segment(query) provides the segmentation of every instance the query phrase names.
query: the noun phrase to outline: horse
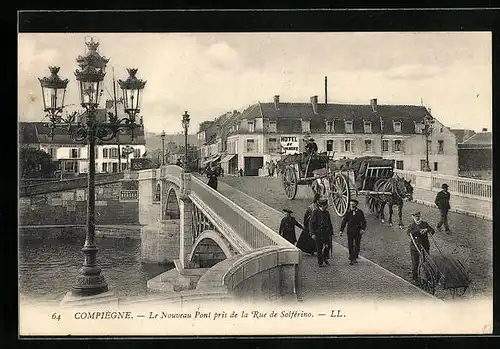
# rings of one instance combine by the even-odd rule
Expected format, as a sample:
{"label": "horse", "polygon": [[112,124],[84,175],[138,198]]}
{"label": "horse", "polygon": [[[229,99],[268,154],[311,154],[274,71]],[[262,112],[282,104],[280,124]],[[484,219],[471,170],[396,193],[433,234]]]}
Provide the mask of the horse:
{"label": "horse", "polygon": [[393,205],[398,205],[398,210],[399,226],[401,229],[405,226],[402,221],[402,214],[403,202],[407,200],[409,201],[413,200],[413,188],[409,179],[408,181],[403,178],[396,175],[395,177],[387,179],[380,179],[375,182],[373,187],[373,191],[382,192],[389,192],[392,194],[370,194],[366,195],[366,203],[372,213],[375,213],[377,218],[381,218],[382,223],[385,223],[384,211],[386,203],[389,206],[389,225],[392,226]]}

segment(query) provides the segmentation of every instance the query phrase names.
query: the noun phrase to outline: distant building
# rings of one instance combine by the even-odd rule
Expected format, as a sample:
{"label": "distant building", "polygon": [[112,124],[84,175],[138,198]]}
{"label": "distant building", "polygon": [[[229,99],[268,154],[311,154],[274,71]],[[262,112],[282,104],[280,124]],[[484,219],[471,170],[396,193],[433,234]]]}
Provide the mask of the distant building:
{"label": "distant building", "polygon": [[473,135],[463,140],[462,142],[458,144],[459,174],[461,176],[482,179],[492,179],[492,132],[488,132],[487,129],[483,129],[482,132]]}
{"label": "distant building", "polygon": [[[260,169],[270,160],[278,161],[284,153],[304,152],[305,148],[304,138],[312,136],[317,144],[320,152],[326,152],[338,159],[372,155],[395,160],[396,168],[417,171],[425,167],[426,149],[425,138],[422,132],[424,117],[431,114],[424,106],[404,105],[379,105],[376,99],[372,99],[369,104],[361,105],[318,103],[317,95],[310,98],[310,103],[280,102],[279,96],[274,96],[273,102],[252,104],[241,113],[235,113],[216,128],[221,128],[220,133],[227,130],[225,137],[215,136],[215,140],[206,138],[203,151],[211,156],[221,156],[224,173],[235,174],[241,167],[246,175],[258,175]],[[431,170],[443,174],[458,175],[458,160],[456,136],[434,117],[433,131],[429,141],[429,160]],[[222,143],[216,152],[212,145]],[[207,136],[210,132],[204,131]]]}
{"label": "distant building", "polygon": [[[76,175],[88,172],[88,156],[87,152],[88,148],[86,144],[72,140],[67,129],[58,128],[54,130],[54,135],[53,140],[50,136],[50,129],[45,122],[19,122],[19,142],[21,147],[33,147],[44,151],[51,155],[53,160],[59,162],[61,171],[67,174],[72,173]],[[121,170],[125,170],[127,165],[127,159],[130,166],[130,159],[143,157],[145,151],[144,128],[141,125],[134,130],[134,139],[132,140],[130,131],[119,133],[119,137],[121,152]],[[116,137],[96,146],[96,173],[119,172],[118,149],[118,145]],[[106,117],[106,109],[97,109],[97,120],[104,120]],[[122,150],[128,146],[133,147],[133,152],[127,156]]]}
{"label": "distant building", "polygon": [[465,140],[471,137],[475,134],[475,131],[467,129],[450,129],[451,132],[455,135],[457,143],[461,143]]}

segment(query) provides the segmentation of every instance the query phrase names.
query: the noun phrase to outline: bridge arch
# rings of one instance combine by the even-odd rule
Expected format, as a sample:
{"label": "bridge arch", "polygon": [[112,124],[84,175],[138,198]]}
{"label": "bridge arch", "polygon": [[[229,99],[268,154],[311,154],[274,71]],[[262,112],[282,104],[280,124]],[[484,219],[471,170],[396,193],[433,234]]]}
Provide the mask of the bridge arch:
{"label": "bridge arch", "polygon": [[199,235],[192,249],[192,251],[188,259],[191,262],[198,264],[200,268],[209,268],[225,259],[232,257],[234,254],[225,240],[214,230],[206,230]]}
{"label": "bridge arch", "polygon": [[163,220],[180,219],[179,190],[172,183],[164,182],[162,185],[162,210],[161,215]]}

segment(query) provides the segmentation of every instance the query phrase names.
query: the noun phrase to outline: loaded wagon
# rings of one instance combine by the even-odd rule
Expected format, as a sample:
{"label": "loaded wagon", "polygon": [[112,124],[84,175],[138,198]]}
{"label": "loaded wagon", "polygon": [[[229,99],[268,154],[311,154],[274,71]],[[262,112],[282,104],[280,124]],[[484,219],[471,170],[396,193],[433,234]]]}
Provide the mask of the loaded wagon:
{"label": "loaded wagon", "polygon": [[392,178],[394,174],[394,160],[387,160],[380,157],[362,157],[354,159],[345,159],[335,160],[326,153],[316,154],[301,153],[287,156],[281,160],[282,185],[286,195],[291,201],[295,198],[298,185],[310,185],[314,193],[318,193],[329,198],[338,216],[343,216],[347,211],[352,197],[365,194],[392,194],[383,192],[377,192],[372,189],[376,180]]}

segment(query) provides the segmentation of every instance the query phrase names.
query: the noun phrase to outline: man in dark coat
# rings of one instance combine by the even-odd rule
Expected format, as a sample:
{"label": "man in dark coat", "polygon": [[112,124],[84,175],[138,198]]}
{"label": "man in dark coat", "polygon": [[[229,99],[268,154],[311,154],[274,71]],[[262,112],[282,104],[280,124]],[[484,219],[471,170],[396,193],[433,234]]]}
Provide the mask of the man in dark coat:
{"label": "man in dark coat", "polygon": [[208,170],[207,172],[208,182],[208,186],[209,186],[215,190],[217,190],[218,182],[217,180],[218,172],[213,164],[212,164]]}
{"label": "man in dark coat", "polygon": [[311,237],[309,230],[309,221],[312,213],[314,209],[318,208],[318,202],[321,198],[320,194],[315,194],[312,204],[308,206],[304,215],[303,222],[304,228],[297,242],[296,247],[300,249],[304,252],[309,254],[314,255],[316,248],[316,243]]}
{"label": "man in dark coat", "polygon": [[440,220],[437,225],[437,229],[441,232],[441,227],[444,225],[446,233],[450,234],[451,232],[448,225],[448,220],[447,215],[450,208],[450,204],[449,202],[450,198],[450,194],[448,191],[448,184],[442,184],[442,191],[438,192],[435,199],[435,203],[440,211]]}
{"label": "man in dark coat", "polygon": [[296,220],[291,214],[293,213],[291,210],[287,209],[283,209],[284,212],[286,212],[286,215],[281,221],[279,229],[279,234],[284,238],[291,243],[295,245],[296,241],[297,242],[295,230],[295,226],[300,227],[298,228],[303,229],[303,226],[298,222]]}
{"label": "man in dark coat", "polygon": [[312,154],[314,154],[318,152],[318,147],[313,138],[311,138],[313,137],[309,138],[308,143],[307,142],[305,149],[306,147],[306,152],[311,155]]}
{"label": "man in dark coat", "polygon": [[351,199],[350,204],[350,209],[346,213],[341,223],[340,231],[339,236],[342,236],[343,232],[347,224],[347,233],[349,254],[350,266],[356,263],[359,256],[361,238],[366,228],[366,220],[363,211],[358,208],[358,201],[354,199]]}
{"label": "man in dark coat", "polygon": [[318,207],[313,210],[309,222],[309,231],[312,237],[316,242],[316,246],[318,262],[319,267],[323,267],[324,263],[329,266],[328,258],[331,247],[331,238],[333,234],[333,226],[332,226],[330,214],[327,209],[328,203],[327,199],[320,199],[318,202]]}
{"label": "man in dark coat", "polygon": [[430,245],[428,237],[428,234],[434,235],[435,231],[426,221],[421,220],[421,216],[420,212],[416,212],[412,214],[414,222],[410,225],[407,232],[410,238],[410,250],[412,265],[412,277],[414,282],[418,284],[418,269],[420,260],[419,259],[420,256],[419,251],[425,250],[428,254],[430,249]]}

